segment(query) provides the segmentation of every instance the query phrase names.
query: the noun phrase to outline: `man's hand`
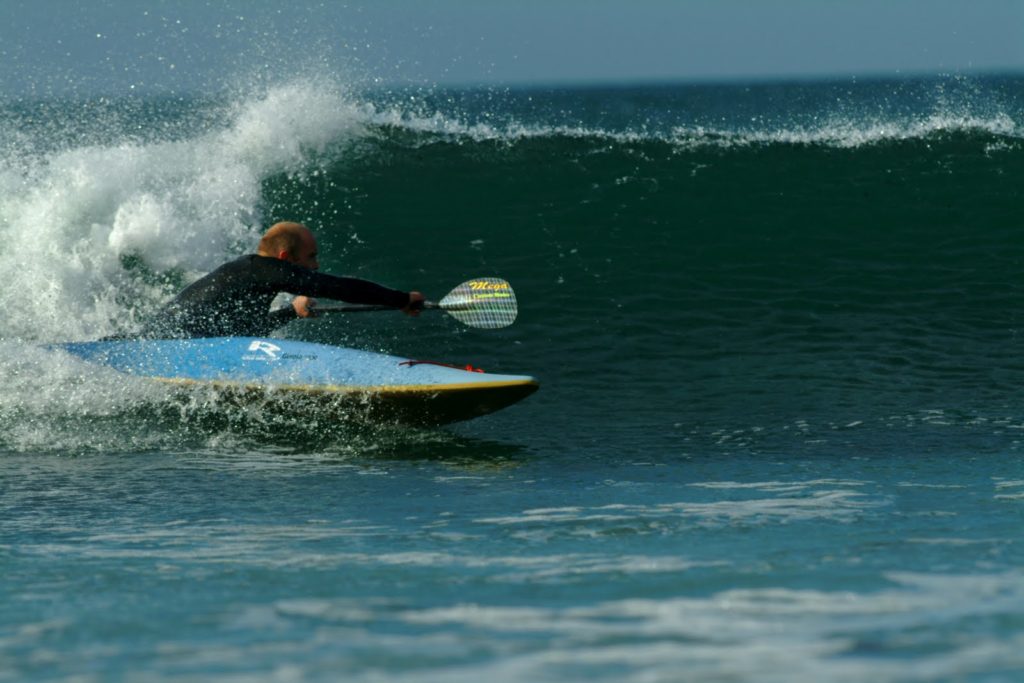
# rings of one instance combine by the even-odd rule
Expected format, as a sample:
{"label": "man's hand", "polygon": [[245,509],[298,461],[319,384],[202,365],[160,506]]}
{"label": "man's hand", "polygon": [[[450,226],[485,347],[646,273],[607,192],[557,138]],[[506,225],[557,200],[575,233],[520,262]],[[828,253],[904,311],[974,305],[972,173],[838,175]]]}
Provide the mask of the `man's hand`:
{"label": "man's hand", "polygon": [[409,303],[401,309],[405,314],[413,316],[418,316],[422,309],[422,303],[425,299],[424,295],[416,290],[409,293]]}
{"label": "man's hand", "polygon": [[296,296],[292,302],[292,305],[298,317],[303,318],[312,318],[318,315],[315,309],[317,303],[315,299],[305,296]]}

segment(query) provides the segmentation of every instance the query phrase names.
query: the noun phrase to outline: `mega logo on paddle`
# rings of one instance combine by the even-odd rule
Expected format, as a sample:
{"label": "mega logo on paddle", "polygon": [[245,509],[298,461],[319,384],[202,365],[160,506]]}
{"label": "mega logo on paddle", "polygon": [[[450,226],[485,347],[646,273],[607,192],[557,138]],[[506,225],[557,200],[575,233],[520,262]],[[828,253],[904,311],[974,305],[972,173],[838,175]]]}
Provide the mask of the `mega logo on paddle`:
{"label": "mega logo on paddle", "polygon": [[500,299],[507,299],[511,297],[511,289],[510,284],[502,280],[475,280],[467,282],[472,300],[477,301]]}
{"label": "mega logo on paddle", "polygon": [[479,291],[483,290],[487,291],[506,290],[510,289],[509,283],[504,281],[498,282],[494,282],[483,280],[476,281],[471,281],[467,283],[472,291]]}

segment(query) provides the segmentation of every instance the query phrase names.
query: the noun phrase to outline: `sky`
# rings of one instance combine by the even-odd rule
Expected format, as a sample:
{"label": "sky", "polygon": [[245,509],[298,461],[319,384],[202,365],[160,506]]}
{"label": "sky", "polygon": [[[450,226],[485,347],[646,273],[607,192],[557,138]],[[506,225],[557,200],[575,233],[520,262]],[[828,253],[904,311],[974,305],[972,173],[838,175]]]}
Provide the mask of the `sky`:
{"label": "sky", "polygon": [[461,85],[608,84],[660,81],[718,81],[1002,72],[1024,73],[1024,0],[362,0],[351,2],[237,0],[0,0],[0,95],[36,94],[216,91],[243,77],[285,78],[298,74],[327,71],[361,83],[457,86]]}

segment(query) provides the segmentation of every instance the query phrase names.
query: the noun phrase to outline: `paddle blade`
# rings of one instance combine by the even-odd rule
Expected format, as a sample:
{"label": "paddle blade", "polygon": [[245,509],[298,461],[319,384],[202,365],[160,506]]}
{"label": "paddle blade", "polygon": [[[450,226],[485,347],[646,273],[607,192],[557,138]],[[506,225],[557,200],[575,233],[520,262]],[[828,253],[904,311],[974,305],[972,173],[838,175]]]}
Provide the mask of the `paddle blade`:
{"label": "paddle blade", "polygon": [[515,294],[508,282],[501,278],[475,278],[463,283],[454,289],[441,300],[439,307],[461,322],[469,326],[486,329],[495,329],[509,326],[515,321],[518,310]]}

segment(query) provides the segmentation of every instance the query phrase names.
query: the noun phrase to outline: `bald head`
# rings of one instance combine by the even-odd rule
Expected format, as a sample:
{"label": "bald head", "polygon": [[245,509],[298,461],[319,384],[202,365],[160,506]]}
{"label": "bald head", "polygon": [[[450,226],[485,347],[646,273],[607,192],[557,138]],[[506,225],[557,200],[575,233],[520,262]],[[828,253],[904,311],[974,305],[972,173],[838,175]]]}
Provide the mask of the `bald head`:
{"label": "bald head", "polygon": [[284,260],[314,270],[318,269],[317,250],[317,243],[311,231],[305,226],[299,223],[291,222],[279,222],[269,228],[261,239],[257,251],[258,255]]}

